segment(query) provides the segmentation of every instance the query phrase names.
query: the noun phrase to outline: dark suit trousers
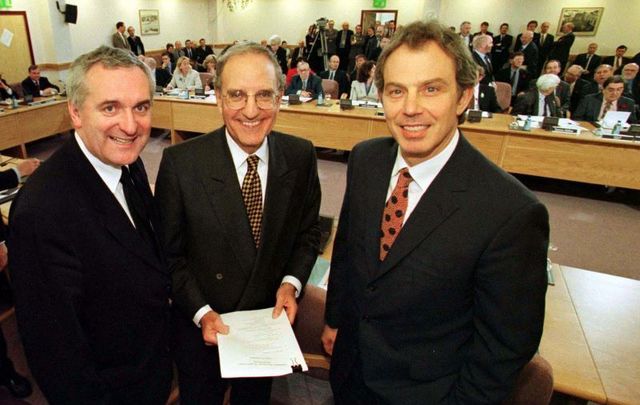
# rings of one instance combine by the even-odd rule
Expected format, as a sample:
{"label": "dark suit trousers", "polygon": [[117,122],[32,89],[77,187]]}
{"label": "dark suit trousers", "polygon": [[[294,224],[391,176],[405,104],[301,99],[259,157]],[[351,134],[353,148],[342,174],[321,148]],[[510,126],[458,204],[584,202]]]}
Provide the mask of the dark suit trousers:
{"label": "dark suit trousers", "polygon": [[222,379],[220,374],[219,359],[217,347],[205,345],[202,338],[201,329],[197,328],[193,322],[182,314],[175,314],[176,323],[175,334],[175,349],[180,395],[180,404],[185,405],[196,405],[223,404],[224,396],[227,389],[231,385],[231,405],[247,404],[266,405],[270,404],[272,378]]}
{"label": "dark suit trousers", "polygon": [[348,375],[346,380],[339,389],[335,389],[332,387],[335,405],[376,405],[385,403],[377,395],[366,386],[362,373],[362,365],[359,355],[348,374]]}

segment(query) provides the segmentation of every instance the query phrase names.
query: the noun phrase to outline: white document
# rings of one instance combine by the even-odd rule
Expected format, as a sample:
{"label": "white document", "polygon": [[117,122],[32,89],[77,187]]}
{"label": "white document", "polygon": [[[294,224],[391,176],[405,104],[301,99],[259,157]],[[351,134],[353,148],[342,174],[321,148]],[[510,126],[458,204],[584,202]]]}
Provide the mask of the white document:
{"label": "white document", "polygon": [[229,335],[218,334],[218,345],[221,373],[222,378],[267,377],[272,377],[290,374],[295,371],[308,371],[308,367],[305,361],[291,326],[284,310],[277,319],[272,319],[273,308],[259,310],[234,312],[220,315],[223,321],[229,328]]}
{"label": "white document", "polygon": [[619,120],[623,125],[626,124],[628,119],[632,112],[620,111],[608,111],[602,121],[602,126],[606,128],[612,128]]}
{"label": "white document", "polygon": [[12,40],[14,35],[13,32],[9,31],[8,29],[4,28],[4,29],[1,36],[0,37],[0,43],[1,43],[8,48],[11,47]]}

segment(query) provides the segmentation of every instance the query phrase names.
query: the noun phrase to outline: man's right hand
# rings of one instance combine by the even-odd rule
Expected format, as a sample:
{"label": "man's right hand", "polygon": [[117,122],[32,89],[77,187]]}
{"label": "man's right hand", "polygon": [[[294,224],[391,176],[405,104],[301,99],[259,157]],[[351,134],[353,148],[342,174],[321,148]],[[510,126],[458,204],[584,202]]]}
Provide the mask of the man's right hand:
{"label": "man's right hand", "polygon": [[224,324],[219,314],[213,311],[209,311],[202,317],[200,321],[203,339],[206,345],[217,345],[217,338],[216,334],[219,333],[225,335],[229,333],[229,325]]}
{"label": "man's right hand", "polygon": [[322,333],[321,340],[325,351],[330,355],[332,355],[335,342],[338,330],[325,325]]}

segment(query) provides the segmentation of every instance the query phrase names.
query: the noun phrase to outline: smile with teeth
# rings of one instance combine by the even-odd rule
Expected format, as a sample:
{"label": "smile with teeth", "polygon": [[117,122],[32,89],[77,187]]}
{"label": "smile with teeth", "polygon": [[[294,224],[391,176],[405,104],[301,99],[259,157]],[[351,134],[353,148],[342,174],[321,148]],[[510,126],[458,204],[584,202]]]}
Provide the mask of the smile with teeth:
{"label": "smile with teeth", "polygon": [[250,127],[254,127],[260,124],[260,121],[258,120],[254,120],[256,121],[242,121],[242,125],[245,126]]}
{"label": "smile with teeth", "polygon": [[133,143],[136,138],[123,138],[112,136],[108,137],[115,142],[115,143],[123,145]]}
{"label": "smile with teeth", "polygon": [[403,130],[411,132],[416,132],[425,130],[430,126],[426,125],[422,125],[415,124],[411,125],[404,125],[402,126]]}

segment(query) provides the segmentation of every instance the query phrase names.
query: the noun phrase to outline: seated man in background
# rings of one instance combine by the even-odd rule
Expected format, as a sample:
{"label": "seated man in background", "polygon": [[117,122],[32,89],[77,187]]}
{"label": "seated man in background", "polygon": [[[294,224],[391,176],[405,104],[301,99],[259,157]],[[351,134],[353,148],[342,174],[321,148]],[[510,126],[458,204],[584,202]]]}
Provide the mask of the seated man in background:
{"label": "seated man in background", "polygon": [[640,80],[638,77],[639,65],[633,62],[624,66],[622,72],[622,77],[625,83],[625,87],[624,96],[633,99],[637,106],[640,102]]}
{"label": "seated man in background", "polygon": [[[566,114],[569,110],[570,106],[570,92],[569,94],[570,87],[568,83],[561,80],[554,92],[560,101],[561,110],[561,116],[566,118]],[[549,59],[545,64],[543,68],[543,74],[552,74],[560,77],[560,61],[553,59]]]}
{"label": "seated man in background", "polygon": [[576,56],[576,57],[573,63],[583,68],[582,78],[589,81],[593,80],[594,72],[597,67],[601,65],[601,56],[596,54],[598,47],[598,43],[590,43],[586,53],[582,53]]}
{"label": "seated man in background", "polygon": [[148,66],[155,81],[155,85],[158,86],[166,87],[169,83],[171,81],[172,77],[166,69],[156,69],[157,65],[155,58],[149,57],[144,58],[144,63]]}
{"label": "seated man in background", "polygon": [[14,94],[13,90],[2,77],[1,73],[0,75],[0,101],[11,98],[15,95]]}
{"label": "seated man in background", "polygon": [[471,109],[497,113],[501,112],[502,110],[498,104],[495,89],[487,84],[483,84],[482,82],[484,74],[484,70],[481,65],[477,69],[478,81],[474,88],[474,95],[473,102],[469,104]]}
{"label": "seated man in background", "polygon": [[604,80],[603,92],[589,95],[583,98],[578,107],[574,115],[574,119],[595,122],[603,119],[607,112],[612,111],[627,111],[632,113],[626,122],[630,123],[636,123],[635,104],[633,100],[623,96],[624,88],[624,81],[621,76],[617,75]]}
{"label": "seated man in background", "polygon": [[303,97],[308,97],[313,99],[317,99],[319,93],[323,92],[321,79],[316,75],[310,73],[310,66],[305,60],[298,63],[297,68],[298,74],[293,77],[290,84],[287,88],[285,93],[286,95],[297,94]]}
{"label": "seated man in background", "polygon": [[521,52],[514,52],[510,58],[510,65],[496,73],[495,77],[496,81],[505,82],[511,84],[511,91],[512,95],[511,100],[511,105],[513,105],[518,94],[519,94],[527,89],[530,77],[527,71],[523,68],[524,56]]}
{"label": "seated man in background", "polygon": [[604,83],[609,77],[613,76],[613,69],[611,65],[605,64],[600,64],[596,69],[594,75],[594,81],[589,84],[585,89],[584,95],[594,94],[602,92],[604,87]]}
{"label": "seated man in background", "polygon": [[517,97],[515,104],[512,110],[513,115],[521,114],[522,115],[553,117],[561,117],[561,109],[559,99],[555,96],[554,92],[561,80],[556,74],[544,74],[537,79],[535,89],[531,89]]}
{"label": "seated man in background", "polygon": [[197,64],[202,66],[204,65],[204,61],[206,57],[212,54],[215,54],[211,46],[207,45],[205,40],[206,39],[202,38],[199,41],[199,45],[196,49],[196,56]]}
{"label": "seated man in background", "polygon": [[29,76],[21,82],[25,95],[29,94],[35,97],[56,95],[60,91],[59,87],[50,83],[47,77],[41,76],[38,65],[32,65],[28,67]]}
{"label": "seated man in background", "polygon": [[345,72],[339,69],[340,59],[337,55],[333,55],[329,60],[329,69],[319,73],[319,77],[323,79],[334,80],[338,83],[339,88],[338,95],[339,98],[347,98],[350,90],[350,84],[347,76]]}
{"label": "seated man in background", "polygon": [[567,70],[564,75],[564,79],[569,85],[570,105],[569,110],[572,115],[575,111],[581,99],[585,95],[584,93],[585,89],[589,87],[590,82],[586,80],[581,78],[581,75],[584,71],[582,67],[578,65],[571,65]]}
{"label": "seated man in background", "polygon": [[[7,354],[7,343],[0,328],[0,386],[5,386],[15,398],[25,398],[32,394],[32,388],[29,381],[15,370],[13,363],[9,358]],[[0,303],[4,309],[13,306],[13,295],[5,269],[8,259],[8,251],[5,244],[6,232],[6,227],[2,221],[0,221]],[[17,186],[22,176],[28,176],[35,171],[40,164],[39,159],[26,159],[11,170],[0,171],[0,190],[4,190],[13,188]]]}

